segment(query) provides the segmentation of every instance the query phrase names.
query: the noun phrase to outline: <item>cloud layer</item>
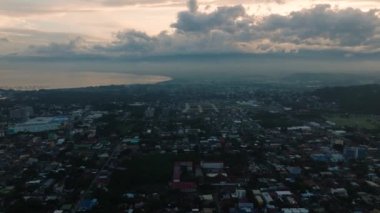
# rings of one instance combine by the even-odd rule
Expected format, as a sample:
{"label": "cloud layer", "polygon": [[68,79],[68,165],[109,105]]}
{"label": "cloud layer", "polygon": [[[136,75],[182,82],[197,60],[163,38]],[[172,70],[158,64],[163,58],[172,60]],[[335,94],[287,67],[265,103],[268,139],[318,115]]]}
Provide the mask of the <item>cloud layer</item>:
{"label": "cloud layer", "polygon": [[154,37],[138,30],[124,30],[116,33],[112,42],[94,44],[82,38],[76,38],[64,43],[53,43],[46,45],[31,46],[22,54],[34,56],[76,57],[81,56],[126,57],[136,58],[173,55],[216,54],[229,54],[233,53],[244,54],[267,54],[307,52],[340,52],[346,56],[353,56],[357,54],[376,54],[380,52],[380,25],[379,10],[364,11],[351,8],[339,9],[326,4],[322,5],[317,5],[309,9],[305,9],[285,15],[274,14],[263,17],[256,16],[248,14],[246,8],[240,5],[219,7],[211,12],[199,11],[197,1],[191,0],[187,3],[188,9],[178,13],[176,21],[170,25],[174,31],[170,32],[164,31]]}

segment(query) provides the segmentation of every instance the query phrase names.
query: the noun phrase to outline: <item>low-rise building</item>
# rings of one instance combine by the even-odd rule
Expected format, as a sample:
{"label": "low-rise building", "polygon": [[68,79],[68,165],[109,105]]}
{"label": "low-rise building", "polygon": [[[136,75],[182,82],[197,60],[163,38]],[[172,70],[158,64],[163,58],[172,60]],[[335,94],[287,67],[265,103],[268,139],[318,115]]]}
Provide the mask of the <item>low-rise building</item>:
{"label": "low-rise building", "polygon": [[18,123],[12,126],[8,129],[11,134],[15,134],[21,132],[30,132],[34,133],[39,132],[43,132],[48,131],[57,130],[64,126],[68,122],[68,118],[66,117],[37,117],[22,123]]}

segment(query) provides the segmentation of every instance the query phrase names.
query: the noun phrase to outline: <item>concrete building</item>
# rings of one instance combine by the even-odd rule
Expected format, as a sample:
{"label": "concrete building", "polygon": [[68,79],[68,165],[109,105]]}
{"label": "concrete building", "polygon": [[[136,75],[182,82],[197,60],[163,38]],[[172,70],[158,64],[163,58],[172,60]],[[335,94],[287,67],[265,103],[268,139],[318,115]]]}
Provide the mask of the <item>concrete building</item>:
{"label": "concrete building", "polygon": [[364,159],[368,156],[367,155],[368,152],[366,147],[345,147],[343,153],[345,159],[348,160],[355,160]]}
{"label": "concrete building", "polygon": [[10,134],[15,134],[21,132],[34,132],[32,133],[40,132],[56,130],[67,124],[69,118],[65,117],[37,117],[22,123],[18,123],[8,129]]}

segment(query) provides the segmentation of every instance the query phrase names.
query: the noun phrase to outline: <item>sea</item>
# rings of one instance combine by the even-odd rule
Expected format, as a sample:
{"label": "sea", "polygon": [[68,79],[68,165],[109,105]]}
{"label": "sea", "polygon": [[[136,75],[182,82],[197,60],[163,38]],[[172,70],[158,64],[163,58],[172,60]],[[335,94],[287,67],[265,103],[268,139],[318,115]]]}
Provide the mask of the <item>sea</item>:
{"label": "sea", "polygon": [[100,86],[117,85],[151,84],[159,83],[172,80],[170,77],[157,75],[145,75],[117,72],[103,72],[81,71],[54,71],[40,70],[26,71],[4,70],[0,70],[0,89],[29,90],[52,89],[57,89],[76,88]]}

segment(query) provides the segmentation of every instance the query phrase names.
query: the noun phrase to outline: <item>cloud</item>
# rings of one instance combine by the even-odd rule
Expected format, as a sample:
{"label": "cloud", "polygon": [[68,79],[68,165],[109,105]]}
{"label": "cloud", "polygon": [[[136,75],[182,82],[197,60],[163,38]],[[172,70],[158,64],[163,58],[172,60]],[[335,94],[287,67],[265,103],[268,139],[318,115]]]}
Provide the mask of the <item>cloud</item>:
{"label": "cloud", "polygon": [[282,40],[286,40],[290,42],[305,42],[308,40],[322,40],[344,46],[357,46],[371,43],[374,37],[378,36],[380,24],[380,18],[375,14],[379,11],[375,10],[364,12],[358,9],[347,8],[342,10],[334,9],[329,5],[318,5],[311,9],[306,9],[296,12],[292,12],[289,16],[271,15],[266,17],[257,28],[261,31],[266,32],[270,37],[270,39],[275,41]]}
{"label": "cloud", "polygon": [[[112,10],[119,10],[134,7],[142,8],[171,7],[182,8],[187,5],[185,0],[94,0],[90,1],[86,0],[53,0],[40,0],[36,1],[24,0],[1,0],[0,15],[6,17],[24,17],[50,15],[61,15],[67,13],[82,13],[80,14],[102,12]],[[302,5],[302,7],[308,7],[315,4],[328,3],[332,5],[339,5],[343,7],[371,8],[375,8],[379,6],[379,0],[336,0],[332,1],[324,0],[199,0],[196,4],[196,0],[186,1],[194,6],[197,5],[201,5],[201,8],[213,6],[214,7],[230,5],[245,5],[256,9],[257,11],[264,8],[270,12],[274,7],[280,10],[297,10],[301,9],[296,5]],[[192,7],[191,11],[198,8]],[[276,7],[276,3],[280,5],[280,7]],[[293,6],[288,6],[287,3],[291,4]]]}
{"label": "cloud", "polygon": [[4,37],[0,37],[0,43],[8,43],[11,41],[9,39]]}
{"label": "cloud", "polygon": [[180,0],[100,0],[103,5],[110,6],[119,6],[138,5],[143,5],[158,6],[162,5],[163,6],[177,6],[181,4],[183,4],[184,1]]}
{"label": "cloud", "polygon": [[188,2],[188,6],[189,12],[194,13],[196,13],[198,9],[198,5],[197,0],[189,0]]}
{"label": "cloud", "polygon": [[[134,50],[144,50],[148,53],[163,54],[180,52],[181,53],[208,52],[220,53],[231,52],[257,53],[276,52],[284,52],[306,50],[340,50],[356,52],[375,52],[379,50],[380,24],[380,19],[377,14],[378,10],[372,10],[365,12],[354,8],[341,9],[333,8],[329,5],[317,5],[310,9],[305,9],[286,15],[270,15],[263,18],[248,15],[244,7],[240,5],[227,7],[218,7],[215,11],[208,13],[196,11],[196,1],[189,1],[188,10],[179,13],[176,22],[171,25],[175,31],[172,35],[164,33],[151,37],[145,34],[142,39],[132,39],[128,36],[136,37],[135,33],[128,32],[124,35],[129,39],[123,40],[118,37],[119,41],[113,44],[112,48],[115,49],[115,44],[130,45],[134,48],[123,48],[129,51]],[[141,49],[136,47],[140,45]]]}
{"label": "cloud", "polygon": [[[83,39],[76,39],[63,43],[53,43],[41,46],[31,46],[28,51],[29,55],[61,56],[96,55],[107,57],[127,57],[131,58],[158,57],[172,55],[183,55],[254,54],[296,54],[300,55],[306,52],[319,52],[328,55],[327,52],[343,55],[351,54],[351,55],[375,53],[380,53],[380,19],[378,15],[378,10],[363,11],[351,8],[341,9],[327,5],[317,5],[311,8],[293,12],[288,15],[280,15],[274,14],[263,17],[249,15],[242,5],[218,7],[214,11],[208,12],[199,11],[197,1],[189,0],[187,10],[178,13],[177,20],[171,25],[173,32],[162,32],[158,35],[152,36],[138,30],[123,30],[116,33],[113,42],[92,44]],[[315,57],[319,54],[308,54]]]}
{"label": "cloud", "polygon": [[92,11],[95,6],[100,5],[96,1],[92,2],[87,1],[83,0],[71,0],[73,1],[57,0],[54,1],[46,0],[31,1],[25,0],[20,0],[16,1],[12,0],[1,0],[1,5],[0,12],[2,15],[15,16],[23,16],[38,15],[54,13],[62,13],[70,11],[73,12],[81,12]]}
{"label": "cloud", "polygon": [[[168,6],[181,6],[186,1],[182,0],[102,0],[104,1],[100,1],[105,5],[110,6],[115,6],[136,5],[140,5],[161,6],[159,5]],[[286,2],[286,0],[192,0],[187,2],[189,7],[193,9],[198,9],[190,6],[192,5],[195,6],[199,4],[207,4],[205,5],[212,4],[216,5],[235,4],[246,4],[267,3],[275,3],[282,4]],[[192,11],[194,10],[189,10]]]}
{"label": "cloud", "polygon": [[252,0],[254,1],[250,0],[246,0],[248,1],[243,1],[241,2],[248,3],[273,3],[282,4],[287,2],[288,1],[293,1],[291,0]]}
{"label": "cloud", "polygon": [[152,37],[143,32],[138,31],[134,30],[127,30],[116,33],[116,39],[110,44],[103,45],[103,44],[94,46],[96,47],[93,48],[97,51],[111,53],[117,53],[115,54],[123,53],[133,55],[138,55],[147,54],[153,51],[157,48],[157,43],[158,39],[156,37]]}
{"label": "cloud", "polygon": [[[193,11],[191,7],[189,7],[189,11],[183,11],[178,14],[177,22],[171,25],[175,30],[182,32],[208,32],[212,30],[231,31],[237,30],[238,25],[242,25],[246,24],[251,21],[247,19],[247,15],[245,10],[243,6],[239,5],[238,6],[228,7],[219,7],[216,11],[209,13],[205,13]],[[239,27],[244,27],[243,25]]]}
{"label": "cloud", "polygon": [[188,1],[188,10],[179,13],[176,22],[171,25],[175,32],[174,33],[162,32],[158,35],[154,36],[150,36],[145,33],[134,30],[127,30],[116,33],[115,40],[109,44],[100,44],[95,47],[96,50],[105,54],[118,54],[128,56],[138,55],[139,56],[165,55],[172,54],[217,53],[222,53],[239,51],[235,41],[239,40],[239,36],[243,37],[241,29],[249,28],[251,21],[242,6],[226,7],[219,7],[216,11],[209,13],[199,12],[197,9],[198,6],[196,1]]}
{"label": "cloud", "polygon": [[82,55],[91,54],[90,49],[87,42],[83,39],[80,37],[78,37],[72,40],[71,40],[66,43],[51,43],[47,45],[41,45],[37,46],[33,45],[30,45],[26,53],[27,54],[34,56],[65,56],[63,57],[69,56],[73,57],[78,55]]}

